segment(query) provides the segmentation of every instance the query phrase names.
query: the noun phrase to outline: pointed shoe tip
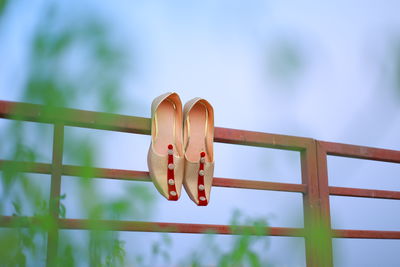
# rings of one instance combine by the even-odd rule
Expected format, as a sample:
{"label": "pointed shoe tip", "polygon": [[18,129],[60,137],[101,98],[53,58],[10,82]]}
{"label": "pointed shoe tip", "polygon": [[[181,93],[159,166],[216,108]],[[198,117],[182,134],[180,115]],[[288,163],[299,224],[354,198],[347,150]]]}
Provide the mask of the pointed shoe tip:
{"label": "pointed shoe tip", "polygon": [[197,206],[206,206],[210,203],[207,201],[199,201],[197,204],[196,202]]}
{"label": "pointed shoe tip", "polygon": [[171,201],[175,201],[179,200],[180,196],[176,195],[175,196],[171,195],[170,194],[167,198],[167,200]]}

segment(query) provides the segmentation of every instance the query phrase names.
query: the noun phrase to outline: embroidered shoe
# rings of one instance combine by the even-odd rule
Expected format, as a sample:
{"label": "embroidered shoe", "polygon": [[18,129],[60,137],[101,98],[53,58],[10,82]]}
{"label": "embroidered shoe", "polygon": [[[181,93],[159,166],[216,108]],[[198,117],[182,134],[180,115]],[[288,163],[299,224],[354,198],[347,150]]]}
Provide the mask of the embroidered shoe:
{"label": "embroidered shoe", "polygon": [[166,199],[174,201],[178,200],[181,194],[182,183],[184,172],[184,155],[182,141],[182,104],[178,94],[169,92],[154,99],[151,108],[151,143],[149,148],[147,160],[150,176],[157,189]]}
{"label": "embroidered shoe", "polygon": [[214,157],[213,150],[214,128],[214,113],[213,108],[209,102],[200,98],[194,98],[186,103],[184,107],[184,141],[183,141],[185,153],[185,167],[183,183],[186,191],[191,199],[199,206],[206,206],[209,202],[214,170]]}

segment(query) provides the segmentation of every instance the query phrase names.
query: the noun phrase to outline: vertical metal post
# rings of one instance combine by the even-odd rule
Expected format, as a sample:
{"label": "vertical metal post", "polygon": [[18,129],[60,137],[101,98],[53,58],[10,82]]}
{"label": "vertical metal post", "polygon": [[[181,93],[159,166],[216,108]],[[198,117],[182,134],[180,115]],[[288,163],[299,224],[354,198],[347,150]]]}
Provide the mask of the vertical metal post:
{"label": "vertical metal post", "polygon": [[[322,213],[321,205],[324,205],[324,211],[327,209],[325,205],[329,205],[329,193],[327,196],[326,187],[323,193],[324,201],[321,201],[320,182],[319,178],[320,172],[319,165],[324,166],[324,162],[320,160],[318,153],[316,141],[312,140],[301,153],[302,183],[307,185],[307,190],[303,197],[304,215],[305,240],[306,250],[306,257],[307,267],[329,267],[333,266],[332,257],[331,232],[330,227],[328,229],[325,222],[326,218],[324,213]],[[321,174],[323,173],[323,169],[321,169]]]}
{"label": "vertical metal post", "polygon": [[333,259],[332,236],[331,220],[330,211],[330,198],[328,176],[327,155],[327,151],[319,141],[316,141],[316,150],[318,173],[318,178],[319,190],[321,221],[322,232],[327,234],[323,237],[324,243],[324,250],[325,254],[323,255],[325,259],[326,265],[324,266],[333,266]]}
{"label": "vertical metal post", "polygon": [[51,177],[51,187],[50,191],[49,212],[51,216],[52,216],[56,224],[54,229],[50,229],[48,233],[47,246],[47,250],[46,267],[55,266],[55,261],[57,257],[58,243],[58,223],[59,215],[60,193],[61,184],[62,168],[63,149],[64,137],[64,125],[60,123],[54,123],[53,148],[52,162]]}
{"label": "vertical metal post", "polygon": [[314,142],[310,142],[310,143],[305,150],[301,151],[301,163],[302,183],[306,185],[307,189],[303,197],[304,220],[305,238],[306,259],[307,267],[318,267],[323,265],[319,265],[317,246],[315,235],[313,235],[314,230],[316,230],[320,215],[319,208],[319,196],[318,181],[316,156],[316,151]]}

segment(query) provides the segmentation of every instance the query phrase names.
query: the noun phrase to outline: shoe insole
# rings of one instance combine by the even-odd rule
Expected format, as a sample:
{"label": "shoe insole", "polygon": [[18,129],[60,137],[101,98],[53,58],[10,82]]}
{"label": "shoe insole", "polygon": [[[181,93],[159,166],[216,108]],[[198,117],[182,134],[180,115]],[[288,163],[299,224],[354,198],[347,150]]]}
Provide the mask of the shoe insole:
{"label": "shoe insole", "polygon": [[176,109],[174,104],[167,99],[160,103],[157,109],[155,116],[155,126],[156,132],[154,144],[154,148],[157,153],[162,154],[166,154],[168,149],[168,145],[170,144],[174,145],[175,150],[175,123]]}
{"label": "shoe insole", "polygon": [[206,136],[208,115],[206,106],[200,102],[197,102],[191,109],[188,116],[188,120],[189,125],[188,130],[189,141],[186,150],[186,156],[190,161],[195,162],[199,161],[201,152],[206,152],[206,158],[209,162],[209,156],[206,150]]}

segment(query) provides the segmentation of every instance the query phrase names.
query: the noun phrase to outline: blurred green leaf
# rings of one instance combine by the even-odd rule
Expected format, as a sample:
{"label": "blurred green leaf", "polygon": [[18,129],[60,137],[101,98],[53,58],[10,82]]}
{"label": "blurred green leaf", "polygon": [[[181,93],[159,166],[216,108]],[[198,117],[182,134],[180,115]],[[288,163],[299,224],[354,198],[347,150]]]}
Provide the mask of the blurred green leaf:
{"label": "blurred green leaf", "polygon": [[306,59],[299,43],[291,39],[283,37],[278,37],[275,41],[271,46],[267,54],[267,72],[271,78],[283,83],[290,82],[298,78],[301,73],[304,69],[306,65]]}
{"label": "blurred green leaf", "polygon": [[155,257],[156,256],[159,254],[160,250],[160,246],[158,242],[154,242],[156,243],[153,243],[152,248],[152,253]]}
{"label": "blurred green leaf", "polygon": [[25,267],[26,265],[26,258],[25,254],[21,251],[19,250],[16,256],[16,263],[18,267]]}
{"label": "blurred green leaf", "polygon": [[66,218],[66,208],[64,204],[60,203],[59,210],[59,216],[62,218]]}
{"label": "blurred green leaf", "polygon": [[172,240],[170,236],[168,235],[170,234],[164,233],[161,235],[161,239],[166,246],[168,246],[172,245]]}
{"label": "blurred green leaf", "polygon": [[7,0],[0,0],[0,16],[3,14],[7,6],[9,1]]}
{"label": "blurred green leaf", "polygon": [[250,251],[247,255],[249,259],[250,265],[253,267],[260,267],[262,266],[258,256],[256,253]]}
{"label": "blurred green leaf", "polygon": [[12,202],[15,212],[15,215],[19,216],[23,213],[21,213],[21,208],[20,204],[15,201]]}

